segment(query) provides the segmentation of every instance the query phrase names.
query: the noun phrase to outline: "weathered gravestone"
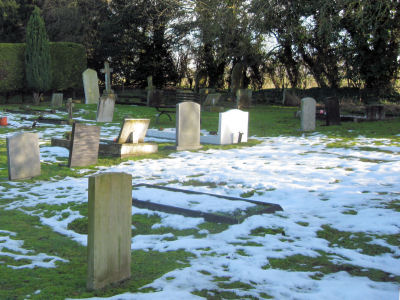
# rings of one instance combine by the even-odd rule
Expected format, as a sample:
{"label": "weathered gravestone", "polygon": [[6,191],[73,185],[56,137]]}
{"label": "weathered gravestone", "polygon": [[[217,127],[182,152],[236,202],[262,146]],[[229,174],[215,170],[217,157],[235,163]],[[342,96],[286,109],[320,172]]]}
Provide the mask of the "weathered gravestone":
{"label": "weathered gravestone", "polygon": [[208,110],[213,110],[213,109],[219,102],[221,98],[221,94],[219,93],[213,93],[207,95],[205,100],[203,104],[203,109],[207,111]]}
{"label": "weathered gravestone", "polygon": [[340,125],[340,109],[339,100],[335,97],[329,97],[324,100],[326,113],[326,124],[327,126],[332,125]]}
{"label": "weathered gravestone", "polygon": [[219,113],[219,122],[218,133],[217,135],[201,136],[201,143],[212,144],[217,144],[221,145],[232,144],[243,142],[247,142],[248,138],[248,117],[250,113],[235,109],[233,109],[226,112]]}
{"label": "weathered gravestone", "polygon": [[107,142],[103,141],[100,143],[99,154],[107,156],[117,156],[121,158],[139,155],[154,153],[158,152],[158,144],[154,143],[145,143],[144,140],[150,121],[150,119],[131,119],[125,118],[116,143],[114,142]]}
{"label": "weathered gravestone", "polygon": [[85,104],[96,104],[99,102],[100,94],[99,89],[97,72],[94,70],[89,68],[82,73],[83,81],[85,96]]}
{"label": "weathered gravestone", "polygon": [[40,164],[40,153],[37,133],[29,133],[20,133],[10,136],[6,138],[7,144],[8,172],[9,176],[9,180],[14,180],[30,178],[40,175],[41,171]]}
{"label": "weathered gravestone", "polygon": [[183,102],[176,105],[176,150],[192,150],[201,148],[200,141],[200,106],[198,103],[187,101],[189,102]]}
{"label": "weathered gravestone", "polygon": [[73,116],[73,111],[74,103],[72,102],[72,98],[68,98],[66,104],[66,109],[68,113],[68,119],[71,120],[72,120]]}
{"label": "weathered gravestone", "polygon": [[109,93],[111,94],[106,94],[101,97],[98,104],[97,111],[96,122],[112,122],[113,120],[114,109],[116,100],[115,94]]}
{"label": "weathered gravestone", "polygon": [[132,208],[132,175],[123,173],[103,173],[105,174],[96,175],[89,177],[88,196],[88,237],[87,245],[88,261],[87,288],[91,290],[96,289],[100,289],[111,283],[116,283],[130,278],[131,262],[131,242]]}
{"label": "weathered gravestone", "polygon": [[238,89],[236,93],[237,108],[246,108],[250,107],[252,100],[252,90],[250,89]]}
{"label": "weathered gravestone", "polygon": [[51,105],[53,107],[62,107],[63,103],[63,94],[61,93],[54,93],[52,94]]}
{"label": "weathered gravestone", "polygon": [[371,121],[376,120],[384,120],[386,115],[385,110],[383,105],[370,105],[366,106],[366,116],[367,120]]}
{"label": "weathered gravestone", "polygon": [[98,159],[99,146],[100,136],[100,127],[96,126],[90,126],[77,123],[74,123],[72,128],[71,141],[68,166],[73,167],[86,166],[96,164]]}
{"label": "weathered gravestone", "polygon": [[303,98],[301,101],[301,130],[304,131],[311,131],[315,130],[316,122],[316,102],[313,98],[307,97],[308,98]]}

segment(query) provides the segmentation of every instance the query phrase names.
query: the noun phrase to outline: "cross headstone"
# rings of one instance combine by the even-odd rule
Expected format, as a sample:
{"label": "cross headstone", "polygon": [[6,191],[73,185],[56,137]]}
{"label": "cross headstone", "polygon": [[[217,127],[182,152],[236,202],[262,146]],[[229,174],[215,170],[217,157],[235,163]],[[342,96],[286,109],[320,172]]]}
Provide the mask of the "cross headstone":
{"label": "cross headstone", "polygon": [[301,130],[304,131],[311,131],[315,130],[316,122],[316,101],[312,98],[309,97],[301,99]]}
{"label": "cross headstone", "polygon": [[101,69],[101,71],[104,75],[105,73],[105,92],[109,94],[110,93],[112,93],[111,84],[111,73],[113,70],[113,69],[109,67],[109,63],[106,60],[104,63],[104,69]]}
{"label": "cross headstone", "polygon": [[92,165],[97,163],[98,157],[100,137],[100,127],[96,126],[82,125],[84,124],[74,123],[72,128],[71,141],[68,166],[70,167],[85,166]]}
{"label": "cross headstone", "polygon": [[105,173],[89,177],[88,190],[88,238],[87,236],[88,259],[87,288],[91,290],[101,289],[109,284],[116,283],[130,278],[131,274],[131,241],[132,219],[132,175],[124,173]]}
{"label": "cross headstone", "polygon": [[26,132],[24,133],[19,133],[12,136],[8,136],[6,139],[7,143],[7,147],[8,169],[9,180],[14,180],[30,178],[40,175],[41,171],[40,166],[40,153],[37,133],[30,133]]}
{"label": "cross headstone", "polygon": [[201,148],[200,141],[200,106],[198,103],[187,101],[188,102],[183,102],[176,105],[176,150],[192,150]]}

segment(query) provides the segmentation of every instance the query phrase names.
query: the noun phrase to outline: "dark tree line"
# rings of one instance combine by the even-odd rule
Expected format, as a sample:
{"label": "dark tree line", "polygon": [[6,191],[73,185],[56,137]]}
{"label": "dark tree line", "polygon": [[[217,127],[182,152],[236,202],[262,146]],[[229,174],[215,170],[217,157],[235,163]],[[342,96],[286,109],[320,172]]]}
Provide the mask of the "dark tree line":
{"label": "dark tree line", "polygon": [[26,25],[35,4],[41,9],[50,41],[70,41],[84,44],[87,50],[89,65],[99,70],[104,60],[110,60],[114,69],[115,80],[144,87],[147,76],[152,75],[154,84],[159,87],[180,82],[181,78],[190,77],[198,85],[213,87],[223,87],[230,84],[230,75],[234,69],[240,74],[243,87],[250,85],[256,88],[262,87],[264,78],[268,76],[276,86],[300,87],[306,75],[311,76],[320,87],[341,87],[344,82],[352,86],[371,88],[386,91],[393,89],[399,71],[400,59],[400,0],[292,0],[288,1],[272,0],[129,0],[0,0],[0,42],[25,42]]}

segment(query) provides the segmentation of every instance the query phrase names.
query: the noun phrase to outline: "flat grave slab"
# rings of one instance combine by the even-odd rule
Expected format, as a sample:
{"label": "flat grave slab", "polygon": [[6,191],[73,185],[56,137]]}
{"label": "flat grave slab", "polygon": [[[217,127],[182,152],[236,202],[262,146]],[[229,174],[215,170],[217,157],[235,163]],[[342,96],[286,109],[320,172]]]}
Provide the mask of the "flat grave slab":
{"label": "flat grave slab", "polygon": [[134,206],[169,213],[179,214],[190,217],[201,217],[210,222],[233,224],[238,224],[248,217],[255,215],[267,213],[272,213],[283,210],[280,205],[271,203],[257,201],[240,198],[226,196],[180,189],[147,184],[138,184],[133,186],[133,197],[132,202]]}

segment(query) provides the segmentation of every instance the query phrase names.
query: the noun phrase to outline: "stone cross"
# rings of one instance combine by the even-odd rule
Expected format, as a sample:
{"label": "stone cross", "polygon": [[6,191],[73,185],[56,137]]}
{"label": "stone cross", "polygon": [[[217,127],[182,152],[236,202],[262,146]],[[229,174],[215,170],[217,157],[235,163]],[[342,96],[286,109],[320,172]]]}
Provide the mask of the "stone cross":
{"label": "stone cross", "polygon": [[104,69],[101,69],[101,71],[104,75],[105,73],[105,84],[106,92],[109,93],[111,92],[111,73],[113,70],[114,69],[109,67],[109,64],[106,60],[104,63]]}

